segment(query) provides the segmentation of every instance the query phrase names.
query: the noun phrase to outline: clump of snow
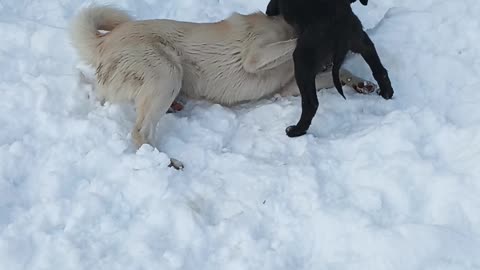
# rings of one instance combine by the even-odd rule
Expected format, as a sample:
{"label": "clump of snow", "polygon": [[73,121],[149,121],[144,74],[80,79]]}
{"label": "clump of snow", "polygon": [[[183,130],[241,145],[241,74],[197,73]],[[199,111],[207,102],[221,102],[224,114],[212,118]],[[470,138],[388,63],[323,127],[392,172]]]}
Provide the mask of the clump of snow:
{"label": "clump of snow", "polygon": [[[68,40],[67,24],[76,11],[91,2],[76,0],[1,0],[0,12],[0,269],[378,269],[480,269],[480,94],[479,90],[480,58],[480,5],[475,0],[395,0],[371,1],[367,7],[355,3],[354,7],[371,36],[391,77],[396,94],[392,101],[385,101],[375,95],[361,96],[349,91],[347,102],[338,97],[334,89],[319,92],[320,108],[308,135],[295,139],[286,138],[284,128],[299,119],[300,98],[271,99],[230,108],[204,102],[188,102],[184,111],[166,116],[159,125],[157,149],[147,146],[134,151],[129,135],[134,119],[132,108],[124,105],[100,104],[90,99],[91,87],[80,82],[77,57]],[[265,9],[268,0],[245,1],[241,0],[124,0],[114,2],[138,18],[168,18],[192,21],[213,21],[222,19],[234,11],[245,13]],[[354,73],[371,79],[370,71],[359,56],[352,56],[346,64]],[[182,160],[187,167],[181,172],[168,168],[169,156]]]}

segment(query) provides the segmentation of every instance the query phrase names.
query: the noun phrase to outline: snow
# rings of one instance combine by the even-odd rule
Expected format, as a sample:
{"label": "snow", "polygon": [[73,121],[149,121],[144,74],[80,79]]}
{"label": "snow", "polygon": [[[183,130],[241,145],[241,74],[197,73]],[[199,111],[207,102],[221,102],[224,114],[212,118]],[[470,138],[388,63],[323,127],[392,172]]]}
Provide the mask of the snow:
{"label": "snow", "polygon": [[[480,94],[478,90],[480,69],[479,4],[474,0],[396,0],[370,1],[369,6],[354,5],[389,71],[396,94],[393,101],[385,101],[375,95],[365,96],[347,90],[347,103],[333,89],[319,93],[320,109],[307,136],[289,139],[283,130],[299,118],[301,100],[297,97],[266,100],[229,108],[205,102],[188,102],[184,111],[166,116],[159,125],[157,147],[144,146],[134,151],[129,133],[135,119],[132,106],[107,104],[103,107],[88,98],[92,88],[79,80],[78,58],[69,43],[67,27],[72,15],[90,2],[79,0],[1,0],[0,9],[0,269],[266,269],[390,269],[453,270],[480,269]],[[265,9],[268,0],[218,0],[122,0],[114,2],[138,18],[169,18],[192,21],[216,21],[235,11],[245,13]],[[354,73],[371,79],[370,71],[359,56],[352,56],[346,64]],[[186,166],[184,172],[168,168],[169,156],[182,160]]]}

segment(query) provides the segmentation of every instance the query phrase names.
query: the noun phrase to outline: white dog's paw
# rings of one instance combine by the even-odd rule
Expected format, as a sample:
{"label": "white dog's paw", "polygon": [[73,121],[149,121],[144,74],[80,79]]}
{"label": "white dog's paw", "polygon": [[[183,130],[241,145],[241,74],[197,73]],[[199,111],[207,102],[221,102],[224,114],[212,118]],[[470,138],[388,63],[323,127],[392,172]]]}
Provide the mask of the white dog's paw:
{"label": "white dog's paw", "polygon": [[346,81],[342,81],[342,84],[350,87],[360,94],[369,94],[375,92],[378,88],[378,86],[374,83],[360,78],[352,77],[351,77],[346,79]]}
{"label": "white dog's paw", "polygon": [[353,89],[357,92],[361,94],[369,94],[375,92],[376,89],[378,89],[378,87],[377,85],[373,83],[368,81],[363,81],[365,82],[360,82],[357,84],[352,86]]}
{"label": "white dog's paw", "polygon": [[174,100],[167,112],[168,113],[175,113],[183,110],[184,109],[184,105],[180,102],[176,100]]}

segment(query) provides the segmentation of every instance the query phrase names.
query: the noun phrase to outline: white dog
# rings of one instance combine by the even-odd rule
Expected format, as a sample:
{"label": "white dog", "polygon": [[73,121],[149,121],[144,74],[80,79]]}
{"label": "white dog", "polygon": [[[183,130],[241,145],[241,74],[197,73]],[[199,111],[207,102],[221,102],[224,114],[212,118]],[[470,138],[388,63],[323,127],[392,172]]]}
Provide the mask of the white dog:
{"label": "white dog", "polygon": [[[215,23],[192,23],[169,20],[154,20],[134,21],[123,11],[109,7],[90,7],[81,11],[73,21],[71,32],[73,44],[82,59],[95,67],[98,93],[101,97],[111,102],[131,100],[135,103],[137,117],[132,137],[137,147],[152,141],[157,123],[179,94],[190,98],[207,100],[225,105],[229,105],[256,100],[276,94],[286,95],[298,95],[299,91],[294,78],[294,69],[292,55],[296,42],[293,30],[281,17],[268,17],[262,13],[246,15],[235,14],[223,21]],[[341,78],[343,82],[359,91],[370,92],[374,90],[372,84],[354,76],[345,70],[341,70]],[[334,86],[329,72],[317,76],[317,88],[327,88]],[[108,31],[102,34],[100,30]]]}

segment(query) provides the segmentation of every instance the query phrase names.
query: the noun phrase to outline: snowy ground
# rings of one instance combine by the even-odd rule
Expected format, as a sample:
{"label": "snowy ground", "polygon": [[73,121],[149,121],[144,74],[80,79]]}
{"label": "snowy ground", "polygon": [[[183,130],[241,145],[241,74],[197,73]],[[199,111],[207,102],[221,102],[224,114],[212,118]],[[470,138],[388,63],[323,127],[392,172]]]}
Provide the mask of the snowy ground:
{"label": "snowy ground", "polygon": [[[375,42],[396,90],[395,100],[387,102],[375,95],[363,96],[348,91],[348,102],[343,101],[333,89],[319,93],[320,109],[307,136],[291,140],[284,135],[284,128],[299,119],[300,98],[268,100],[231,108],[200,102],[189,102],[184,112],[168,115],[159,126],[158,151],[147,147],[134,152],[128,135],[135,116],[129,106],[102,106],[87,99],[88,86],[79,85],[77,73],[78,58],[69,44],[66,28],[72,15],[87,2],[79,0],[0,0],[0,269],[190,269],[194,270],[299,269],[384,269],[453,270],[480,269],[480,69],[480,5],[477,0],[372,0],[367,8],[356,3],[355,8]],[[120,0],[115,2],[139,18],[170,18],[195,21],[212,21],[224,18],[233,10],[244,13],[265,8],[267,0]],[[351,57],[347,64],[354,73],[371,78],[369,70],[359,57]],[[182,173],[168,168],[168,155],[184,161],[186,168]]]}

